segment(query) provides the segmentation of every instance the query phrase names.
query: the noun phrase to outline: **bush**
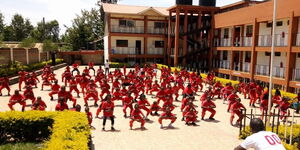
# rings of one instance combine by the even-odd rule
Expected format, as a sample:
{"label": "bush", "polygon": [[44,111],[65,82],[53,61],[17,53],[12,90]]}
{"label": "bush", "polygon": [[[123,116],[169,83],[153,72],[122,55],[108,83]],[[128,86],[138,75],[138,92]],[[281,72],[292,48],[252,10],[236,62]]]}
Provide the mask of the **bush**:
{"label": "bush", "polygon": [[133,67],[133,66],[127,63],[111,62],[110,63],[110,68],[123,68],[124,65],[129,68],[132,67]]}
{"label": "bush", "polygon": [[[90,134],[90,130],[87,119],[86,114],[82,113],[70,111],[60,112],[29,111],[23,112],[11,111],[9,112],[4,112],[0,113],[0,136],[1,143],[14,142],[21,142],[28,141],[32,142],[41,141],[41,140],[45,142],[44,146],[46,150],[78,149],[87,150]],[[46,140],[50,135],[50,139],[46,141]]]}
{"label": "bush", "polygon": [[[288,150],[296,150],[300,149],[300,125],[294,125],[293,129],[292,142],[293,142],[292,145],[288,145],[288,144],[284,143],[285,148]],[[248,126],[246,126],[245,131],[242,131],[242,133],[239,137],[240,139],[244,139],[249,136],[251,135],[250,127]],[[285,126],[284,125],[280,125],[278,131],[278,136],[282,139],[284,139],[285,130]],[[287,137],[288,137],[287,141],[289,144],[289,141],[290,131],[291,127],[287,127]],[[272,129],[269,125],[266,129],[266,131],[272,131]],[[274,131],[278,130],[277,129],[275,126]]]}

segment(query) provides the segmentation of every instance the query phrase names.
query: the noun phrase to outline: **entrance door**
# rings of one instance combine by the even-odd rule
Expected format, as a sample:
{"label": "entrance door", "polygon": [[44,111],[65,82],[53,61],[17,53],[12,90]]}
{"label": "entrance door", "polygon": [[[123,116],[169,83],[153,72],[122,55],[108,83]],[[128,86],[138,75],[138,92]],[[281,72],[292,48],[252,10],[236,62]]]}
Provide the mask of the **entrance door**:
{"label": "entrance door", "polygon": [[236,28],[235,29],[235,40],[234,38],[235,42],[235,45],[233,45],[237,47],[241,46],[241,29],[242,28],[238,27]]}
{"label": "entrance door", "polygon": [[135,47],[136,51],[136,55],[141,55],[141,41],[140,40],[136,40],[136,49]]}

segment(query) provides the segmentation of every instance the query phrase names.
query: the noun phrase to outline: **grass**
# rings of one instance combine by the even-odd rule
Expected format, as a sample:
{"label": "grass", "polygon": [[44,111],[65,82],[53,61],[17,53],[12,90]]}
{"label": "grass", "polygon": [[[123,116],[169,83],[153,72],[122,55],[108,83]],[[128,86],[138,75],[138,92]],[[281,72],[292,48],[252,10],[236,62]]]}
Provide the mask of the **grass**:
{"label": "grass", "polygon": [[42,145],[39,143],[9,143],[2,145],[1,143],[0,147],[0,150],[40,150],[42,149]]}

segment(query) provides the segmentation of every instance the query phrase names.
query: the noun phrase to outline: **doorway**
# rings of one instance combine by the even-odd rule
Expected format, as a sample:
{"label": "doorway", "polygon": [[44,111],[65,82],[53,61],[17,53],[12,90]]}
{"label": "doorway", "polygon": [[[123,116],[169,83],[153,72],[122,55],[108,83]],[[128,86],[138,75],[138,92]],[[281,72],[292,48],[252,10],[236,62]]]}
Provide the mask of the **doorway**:
{"label": "doorway", "polygon": [[135,47],[136,51],[136,55],[141,55],[141,40],[136,40],[136,49]]}

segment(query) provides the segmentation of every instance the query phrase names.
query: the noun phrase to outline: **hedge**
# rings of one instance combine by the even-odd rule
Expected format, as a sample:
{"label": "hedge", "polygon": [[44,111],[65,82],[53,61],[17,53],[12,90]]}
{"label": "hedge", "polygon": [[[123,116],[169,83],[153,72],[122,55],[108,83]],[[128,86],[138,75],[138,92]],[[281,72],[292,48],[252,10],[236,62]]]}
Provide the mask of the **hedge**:
{"label": "hedge", "polygon": [[113,62],[108,63],[110,64],[110,68],[123,68],[124,65],[129,68],[130,67],[134,67],[128,63],[125,63]]}
{"label": "hedge", "polygon": [[[48,60],[50,61],[43,61],[39,63],[31,64],[27,65],[23,65],[19,62],[14,62],[10,65],[4,65],[0,67],[0,76],[6,75],[10,76],[14,76],[17,75],[20,70],[24,69],[26,71],[32,71],[37,70],[42,68],[47,64],[51,64],[52,62],[52,60]],[[64,60],[62,59],[56,59],[56,63],[58,64],[64,62]]]}
{"label": "hedge", "polygon": [[90,130],[87,119],[86,114],[72,111],[56,112],[34,111],[19,112],[17,111],[11,111],[9,112],[4,112],[0,113],[0,127],[1,143],[10,142],[16,142],[29,141],[33,142],[38,141],[44,141],[44,149],[49,150],[62,150],[66,149],[75,150],[79,149],[84,150],[88,150],[88,145],[90,134]]}
{"label": "hedge", "polygon": [[[300,125],[294,125],[293,128],[293,132],[292,137],[293,141],[292,145],[286,144],[288,143],[283,142],[284,146],[287,150],[299,150],[300,148]],[[239,137],[240,139],[244,139],[249,136],[251,135],[250,127],[248,126],[246,126],[245,131],[242,131],[242,133]],[[282,139],[284,139],[285,130],[285,126],[284,125],[280,125],[278,131],[278,136]],[[290,131],[291,127],[287,127],[287,137],[289,143]],[[272,131],[272,127],[268,126],[266,129],[266,131]],[[277,127],[275,127],[274,130],[275,132],[277,129]]]}

